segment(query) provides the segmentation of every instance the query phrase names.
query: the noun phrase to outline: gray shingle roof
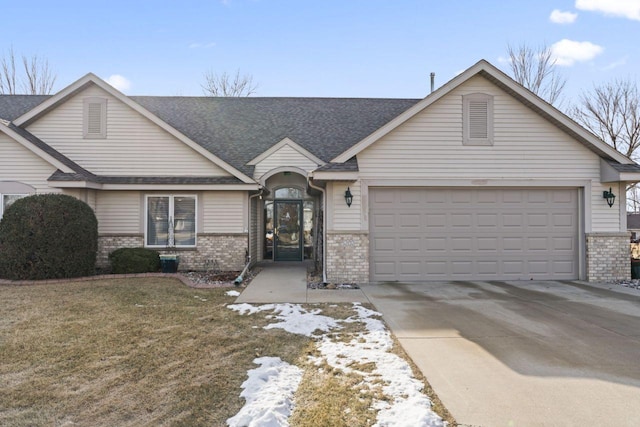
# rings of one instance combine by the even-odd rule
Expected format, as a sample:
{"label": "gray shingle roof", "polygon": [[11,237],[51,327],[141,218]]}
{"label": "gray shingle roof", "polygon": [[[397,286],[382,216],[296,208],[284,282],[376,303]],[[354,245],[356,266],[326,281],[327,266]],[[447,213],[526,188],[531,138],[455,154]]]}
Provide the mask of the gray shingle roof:
{"label": "gray shingle roof", "polygon": [[640,172],[640,165],[638,164],[620,164],[612,161],[608,161],[608,162],[613,168],[619,172],[636,172],[634,173]]}
{"label": "gray shingle roof", "polygon": [[0,118],[12,121],[29,111],[47,99],[51,97],[51,95],[0,95]]}
{"label": "gray shingle roof", "polygon": [[220,158],[245,174],[250,175],[253,168],[245,164],[286,137],[291,139],[324,161],[329,161],[419,101],[418,99],[357,99],[335,98],[259,98],[255,97],[237,98],[191,97],[142,97],[132,96],[133,100]]}
{"label": "gray shingle roof", "polygon": [[330,171],[351,172],[358,172],[358,164],[355,156],[346,162],[342,163],[328,163],[315,170],[320,171]]}

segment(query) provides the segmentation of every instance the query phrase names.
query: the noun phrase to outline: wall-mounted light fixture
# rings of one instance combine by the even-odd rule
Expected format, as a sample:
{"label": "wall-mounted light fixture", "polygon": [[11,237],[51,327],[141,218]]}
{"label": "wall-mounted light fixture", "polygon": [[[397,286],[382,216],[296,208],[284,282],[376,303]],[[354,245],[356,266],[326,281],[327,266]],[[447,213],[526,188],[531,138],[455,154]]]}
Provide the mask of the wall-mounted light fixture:
{"label": "wall-mounted light fixture", "polygon": [[347,206],[350,207],[353,201],[353,196],[351,192],[350,193],[350,188],[348,187],[344,195]]}
{"label": "wall-mounted light fixture", "polygon": [[603,198],[606,199],[608,206],[611,207],[613,206],[615,199],[616,196],[613,194],[611,186],[608,191],[604,191],[603,194]]}

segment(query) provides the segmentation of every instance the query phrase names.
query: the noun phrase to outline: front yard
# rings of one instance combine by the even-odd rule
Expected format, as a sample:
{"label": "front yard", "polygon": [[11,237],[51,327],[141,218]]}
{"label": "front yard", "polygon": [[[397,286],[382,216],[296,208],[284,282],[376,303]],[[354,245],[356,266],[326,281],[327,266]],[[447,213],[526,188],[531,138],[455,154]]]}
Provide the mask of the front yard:
{"label": "front yard", "polygon": [[[25,426],[59,426],[196,425],[223,426],[243,408],[246,399],[240,397],[249,371],[256,369],[255,358],[278,357],[285,363],[303,368],[294,401],[299,402],[288,419],[292,426],[367,426],[376,423],[376,403],[390,399],[382,393],[383,377],[378,388],[364,389],[359,375],[320,361],[322,353],[318,339],[277,328],[264,329],[274,321],[268,306],[250,316],[228,308],[235,298],[226,294],[230,288],[190,289],[172,278],[137,278],[19,287],[0,286],[0,425]],[[313,306],[322,309],[322,314],[339,320],[354,317],[352,304]],[[344,326],[340,333],[325,332],[346,342],[367,327],[356,322]],[[356,370],[375,373],[375,369],[363,362]],[[435,400],[433,409],[453,422]],[[406,359],[396,346],[393,351]]]}

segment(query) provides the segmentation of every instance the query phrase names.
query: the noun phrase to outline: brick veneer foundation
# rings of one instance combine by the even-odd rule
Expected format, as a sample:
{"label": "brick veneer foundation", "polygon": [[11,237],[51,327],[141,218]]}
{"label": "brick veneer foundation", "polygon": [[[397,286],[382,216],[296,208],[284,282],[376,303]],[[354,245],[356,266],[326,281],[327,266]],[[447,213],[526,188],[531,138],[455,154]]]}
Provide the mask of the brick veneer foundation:
{"label": "brick veneer foundation", "polygon": [[626,232],[619,233],[586,233],[587,280],[591,282],[606,282],[630,279],[630,234]]}
{"label": "brick veneer foundation", "polygon": [[[243,269],[246,260],[247,234],[239,233],[235,234],[198,234],[197,239],[197,248],[177,248],[173,249],[153,248],[161,254],[177,254],[180,260],[179,270],[204,270],[217,269],[225,271],[239,271]],[[98,247],[97,266],[103,268],[109,267],[108,254],[116,249],[127,247],[142,247],[144,243],[144,235],[100,235],[98,241]]]}

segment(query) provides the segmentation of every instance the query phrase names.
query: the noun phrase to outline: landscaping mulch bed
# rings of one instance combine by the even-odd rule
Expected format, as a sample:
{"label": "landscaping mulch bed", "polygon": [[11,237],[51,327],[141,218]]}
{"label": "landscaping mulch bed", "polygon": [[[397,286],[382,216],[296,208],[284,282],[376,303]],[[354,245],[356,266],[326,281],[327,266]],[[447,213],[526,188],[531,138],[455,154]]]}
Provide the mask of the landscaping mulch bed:
{"label": "landscaping mulch bed", "polygon": [[317,272],[309,271],[307,274],[307,289],[331,289],[329,290],[337,289],[359,289],[358,285],[354,283],[340,283],[324,282],[321,275]]}

